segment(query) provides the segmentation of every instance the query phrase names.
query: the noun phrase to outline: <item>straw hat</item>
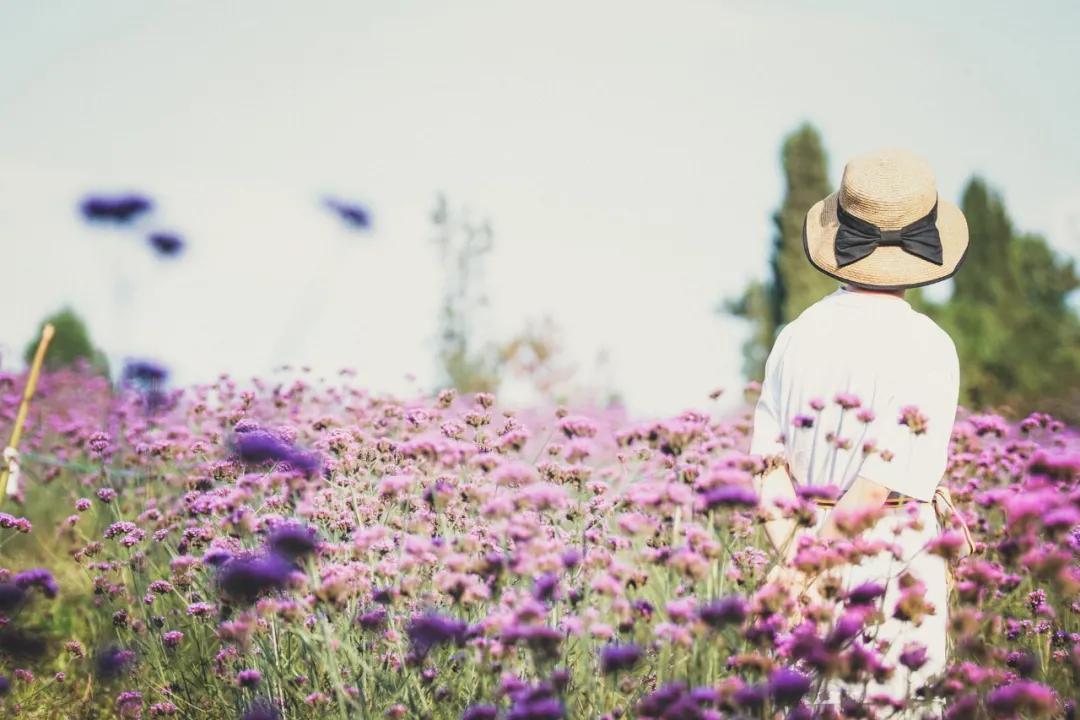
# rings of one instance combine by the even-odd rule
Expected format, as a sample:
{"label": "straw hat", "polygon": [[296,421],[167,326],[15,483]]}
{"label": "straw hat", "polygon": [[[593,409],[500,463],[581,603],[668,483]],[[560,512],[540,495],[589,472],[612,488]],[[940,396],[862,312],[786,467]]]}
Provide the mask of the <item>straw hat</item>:
{"label": "straw hat", "polygon": [[812,265],[828,276],[870,289],[893,290],[927,285],[950,277],[957,271],[967,251],[969,240],[966,220],[958,207],[938,197],[933,172],[925,160],[905,150],[888,149],[853,158],[845,167],[840,189],[814,205],[807,213],[803,227],[804,249]]}

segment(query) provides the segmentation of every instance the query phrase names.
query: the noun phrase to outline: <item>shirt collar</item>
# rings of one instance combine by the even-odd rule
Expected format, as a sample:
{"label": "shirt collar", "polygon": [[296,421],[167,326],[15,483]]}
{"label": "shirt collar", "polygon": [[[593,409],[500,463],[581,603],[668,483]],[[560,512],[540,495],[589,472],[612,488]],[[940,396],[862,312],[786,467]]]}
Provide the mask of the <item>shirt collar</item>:
{"label": "shirt collar", "polygon": [[841,285],[829,296],[845,304],[857,305],[872,304],[876,306],[880,303],[889,306],[911,309],[911,305],[906,299],[890,293],[868,292],[847,289]]}

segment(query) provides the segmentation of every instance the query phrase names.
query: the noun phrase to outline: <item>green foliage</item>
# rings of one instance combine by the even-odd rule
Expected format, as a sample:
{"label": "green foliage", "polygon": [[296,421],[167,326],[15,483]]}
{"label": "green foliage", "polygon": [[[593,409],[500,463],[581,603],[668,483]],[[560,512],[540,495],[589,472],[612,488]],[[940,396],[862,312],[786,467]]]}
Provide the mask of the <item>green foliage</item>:
{"label": "green foliage", "polygon": [[1068,305],[1068,295],[1080,286],[1074,261],[1058,257],[1041,236],[1016,232],[1000,195],[977,176],[966,185],[961,205],[969,224],[971,243],[965,263],[955,277],[953,295],[947,303],[926,306],[925,310],[951,334],[956,343],[962,366],[962,404],[977,408],[995,408],[1014,414],[1040,410],[1074,421],[1080,414],[1080,320]]}
{"label": "green foliage", "polygon": [[108,363],[104,354],[93,346],[84,322],[71,308],[64,308],[42,320],[37,332],[27,345],[24,354],[24,359],[28,366],[35,355],[44,325],[51,323],[55,329],[55,334],[47,350],[44,362],[44,368],[49,371],[71,366],[81,359],[86,361],[101,373],[108,375]]}
{"label": "green foliage", "polygon": [[751,335],[744,345],[744,373],[751,378],[760,378],[763,373],[765,360],[777,333],[782,326],[836,287],[836,281],[820,273],[807,262],[803,248],[802,229],[805,214],[813,204],[832,192],[827,175],[827,160],[819,132],[811,124],[804,124],[784,139],[781,156],[785,183],[785,195],[782,204],[773,217],[776,232],[770,259],[770,276],[766,281],[752,281],[741,297],[727,301],[723,306],[726,311],[749,320],[753,326]]}

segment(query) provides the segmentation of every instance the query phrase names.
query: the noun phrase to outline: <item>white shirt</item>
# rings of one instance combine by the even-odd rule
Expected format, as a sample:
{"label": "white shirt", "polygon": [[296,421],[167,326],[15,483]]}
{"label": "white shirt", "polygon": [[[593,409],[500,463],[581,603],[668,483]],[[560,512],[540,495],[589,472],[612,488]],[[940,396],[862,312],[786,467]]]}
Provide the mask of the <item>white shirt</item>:
{"label": "white shirt", "polygon": [[[814,304],[781,329],[766,364],[761,393],[755,411],[750,453],[763,455],[782,454],[787,459],[795,484],[838,485],[843,491],[860,475],[885,487],[921,500],[930,500],[946,468],[949,441],[956,414],[959,388],[959,364],[954,342],[938,325],[895,295],[838,289]],[[903,408],[914,405],[927,420],[925,431],[918,435],[899,421]],[[861,402],[860,408],[844,410],[834,401],[839,393],[855,395]],[[851,448],[834,450],[826,437],[839,429],[838,437],[848,440]],[[888,462],[880,451],[863,455],[863,444],[869,440],[893,455]],[[875,418],[867,424],[856,417],[860,410],[871,410]],[[821,412],[810,409],[813,398],[825,402]],[[813,427],[795,427],[797,415],[802,423],[812,418]]]}

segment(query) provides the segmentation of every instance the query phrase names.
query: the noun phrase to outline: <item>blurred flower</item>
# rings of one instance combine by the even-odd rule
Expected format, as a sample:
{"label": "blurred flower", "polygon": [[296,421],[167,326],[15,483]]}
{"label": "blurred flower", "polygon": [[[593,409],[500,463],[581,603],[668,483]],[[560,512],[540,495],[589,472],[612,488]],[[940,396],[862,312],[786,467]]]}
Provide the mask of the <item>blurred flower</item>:
{"label": "blurred flower", "polygon": [[309,555],[315,552],[319,546],[319,540],[317,532],[314,528],[295,523],[285,523],[276,526],[272,529],[265,545],[271,553],[293,560]]}
{"label": "blurred flower", "polygon": [[34,568],[16,574],[13,579],[14,584],[21,589],[38,588],[49,598],[55,598],[59,592],[59,587],[50,571],[44,568]]}
{"label": "blurred flower", "polygon": [[184,241],[179,235],[171,232],[166,232],[159,231],[150,234],[147,238],[147,242],[159,257],[167,258],[171,258],[180,254],[184,247]]}
{"label": "blurred flower", "polygon": [[277,709],[269,702],[265,700],[255,700],[241,716],[241,720],[278,720],[282,716]]}
{"label": "blurred flower", "polygon": [[750,488],[731,485],[710,488],[701,494],[701,499],[706,509],[710,510],[723,507],[736,508],[752,508],[758,505],[759,499],[756,493]]}
{"label": "blurred flower", "polygon": [[125,224],[152,209],[153,203],[149,198],[135,194],[123,194],[114,196],[94,195],[86,197],[82,202],[80,207],[82,215],[89,221],[101,221]]}
{"label": "blurred flower", "polygon": [[698,608],[698,615],[701,620],[711,627],[720,628],[730,624],[741,624],[748,616],[749,606],[745,599],[739,596],[729,596],[724,598],[704,604]]}
{"label": "blurred flower", "polygon": [[643,655],[642,649],[636,645],[629,644],[625,645],[608,645],[601,650],[600,659],[602,673],[609,674],[631,669],[642,659]]}
{"label": "blurred flower", "polygon": [[325,206],[334,212],[349,226],[355,229],[367,230],[370,229],[372,222],[370,212],[365,208],[358,204],[341,201],[333,198],[326,198],[324,201]]}
{"label": "blurred flower", "polygon": [[986,699],[986,704],[993,714],[1000,717],[1011,716],[1015,713],[1024,713],[1048,716],[1056,710],[1056,697],[1054,692],[1051,688],[1033,681],[1020,680],[998,688],[990,692]]}
{"label": "blurred flower", "polygon": [[292,571],[292,565],[286,560],[275,555],[235,558],[229,560],[219,568],[217,576],[218,586],[227,597],[236,601],[250,604],[261,596],[284,588]]}
{"label": "blurred flower", "polygon": [[256,687],[262,679],[262,673],[255,669],[245,669],[247,670],[242,670],[237,673],[237,684],[241,687],[250,689]]}
{"label": "blurred flower", "polygon": [[98,674],[107,679],[115,678],[122,674],[134,661],[136,656],[134,652],[115,645],[111,645],[100,651],[95,657],[95,666]]}
{"label": "blurred flower", "polygon": [[790,668],[779,668],[770,673],[768,680],[769,693],[777,703],[784,705],[792,705],[798,703],[809,690],[811,686],[811,678],[807,675]]}
{"label": "blurred flower", "polygon": [[11,612],[21,605],[25,599],[26,594],[26,590],[14,583],[6,583],[0,583],[0,612]]}
{"label": "blurred flower", "polygon": [[439,645],[451,643],[460,643],[464,641],[468,626],[466,622],[432,613],[413,616],[406,629],[413,655],[418,658],[423,658],[433,649]]}
{"label": "blurred flower", "polygon": [[467,708],[462,715],[461,720],[495,720],[498,716],[498,709],[490,705],[474,705]]}
{"label": "blurred flower", "polygon": [[142,384],[154,384],[164,382],[168,376],[168,370],[163,366],[150,360],[128,360],[125,365],[123,375],[125,380]]}

